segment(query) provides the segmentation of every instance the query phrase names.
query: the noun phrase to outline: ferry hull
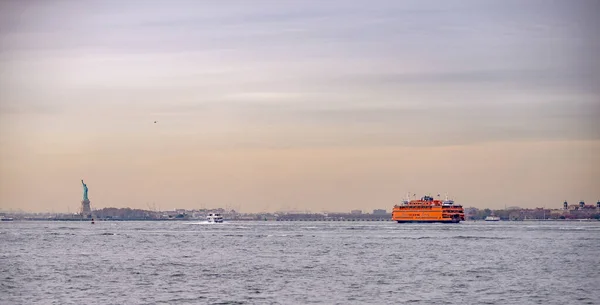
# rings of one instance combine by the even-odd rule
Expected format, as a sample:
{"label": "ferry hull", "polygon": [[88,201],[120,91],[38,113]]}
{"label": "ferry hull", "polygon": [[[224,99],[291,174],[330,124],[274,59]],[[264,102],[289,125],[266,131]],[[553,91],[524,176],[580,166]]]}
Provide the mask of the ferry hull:
{"label": "ferry hull", "polygon": [[465,220],[463,213],[456,212],[456,214],[450,215],[443,215],[442,209],[437,209],[433,208],[425,212],[421,210],[415,209],[394,210],[392,214],[392,220],[396,221],[399,223],[459,223]]}
{"label": "ferry hull", "polygon": [[462,220],[459,219],[457,220],[398,220],[397,223],[458,223]]}

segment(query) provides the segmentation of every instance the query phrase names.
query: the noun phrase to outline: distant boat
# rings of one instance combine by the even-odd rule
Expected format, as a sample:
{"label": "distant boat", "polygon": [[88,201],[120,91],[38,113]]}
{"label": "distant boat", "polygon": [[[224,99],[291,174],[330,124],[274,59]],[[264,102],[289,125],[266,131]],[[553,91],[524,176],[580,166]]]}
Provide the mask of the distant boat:
{"label": "distant boat", "polygon": [[488,216],[485,219],[485,221],[500,221],[500,217],[492,215]]}
{"label": "distant boat", "polygon": [[3,221],[13,221],[13,218],[2,216],[0,216],[0,220]]}
{"label": "distant boat", "polygon": [[212,223],[222,223],[223,221],[223,216],[222,218],[221,214],[215,213],[210,213],[207,217],[207,222]]}

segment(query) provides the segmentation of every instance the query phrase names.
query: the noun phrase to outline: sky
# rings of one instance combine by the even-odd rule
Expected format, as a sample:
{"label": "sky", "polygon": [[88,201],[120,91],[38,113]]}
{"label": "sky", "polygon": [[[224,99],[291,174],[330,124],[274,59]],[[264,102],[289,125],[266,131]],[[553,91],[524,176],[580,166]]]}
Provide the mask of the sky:
{"label": "sky", "polygon": [[600,197],[600,43],[596,36],[600,25],[600,6],[598,1],[492,1],[480,0],[398,1],[394,0],[278,1],[99,1],[8,0],[0,2],[0,210],[76,212],[82,198],[81,178],[87,182],[92,208],[117,207],[173,209],[232,208],[243,212],[310,211],[390,210],[408,194],[446,194],[465,206],[496,209],[507,206],[561,208],[563,201],[595,203]]}

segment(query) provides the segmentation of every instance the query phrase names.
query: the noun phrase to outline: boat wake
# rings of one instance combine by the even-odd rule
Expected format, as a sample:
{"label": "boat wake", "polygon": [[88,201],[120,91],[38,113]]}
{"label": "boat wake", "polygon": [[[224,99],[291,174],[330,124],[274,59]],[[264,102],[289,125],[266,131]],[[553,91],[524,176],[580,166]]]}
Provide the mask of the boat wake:
{"label": "boat wake", "polygon": [[182,224],[189,225],[214,225],[216,224],[223,225],[223,223],[218,223],[206,221],[201,221],[197,222],[187,222]]}

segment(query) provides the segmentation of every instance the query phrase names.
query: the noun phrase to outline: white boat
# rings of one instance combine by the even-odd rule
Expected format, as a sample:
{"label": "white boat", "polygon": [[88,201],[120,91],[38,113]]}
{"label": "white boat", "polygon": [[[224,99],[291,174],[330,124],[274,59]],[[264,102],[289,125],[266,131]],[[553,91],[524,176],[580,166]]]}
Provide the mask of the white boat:
{"label": "white boat", "polygon": [[223,221],[223,216],[222,218],[221,214],[215,213],[210,213],[207,217],[207,222],[212,223],[222,223]]}
{"label": "white boat", "polygon": [[488,216],[485,219],[485,221],[500,221],[500,217],[492,215]]}

